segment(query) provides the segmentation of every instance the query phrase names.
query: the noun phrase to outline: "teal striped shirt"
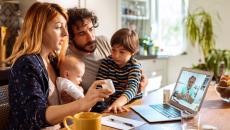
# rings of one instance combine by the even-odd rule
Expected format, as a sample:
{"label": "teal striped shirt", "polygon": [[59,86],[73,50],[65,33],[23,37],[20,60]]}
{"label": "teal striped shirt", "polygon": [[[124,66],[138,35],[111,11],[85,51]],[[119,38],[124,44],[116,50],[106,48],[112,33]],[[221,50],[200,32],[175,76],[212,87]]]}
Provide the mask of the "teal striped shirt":
{"label": "teal striped shirt", "polygon": [[139,87],[139,86],[141,79],[141,65],[136,59],[132,57],[125,66],[121,68],[112,60],[111,56],[110,56],[105,59],[102,60],[101,65],[98,71],[97,78],[97,80],[108,79],[112,79],[113,83],[115,87],[116,92],[112,95],[111,94],[112,100],[113,101],[114,101],[118,98],[123,95],[127,97],[128,101],[129,101],[134,98],[137,94]]}

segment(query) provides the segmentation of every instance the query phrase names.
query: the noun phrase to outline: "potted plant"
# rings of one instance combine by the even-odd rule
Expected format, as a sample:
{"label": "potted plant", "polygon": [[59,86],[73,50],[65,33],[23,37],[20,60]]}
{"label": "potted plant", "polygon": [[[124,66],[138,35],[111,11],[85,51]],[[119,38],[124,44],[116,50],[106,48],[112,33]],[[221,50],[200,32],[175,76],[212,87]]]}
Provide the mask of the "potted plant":
{"label": "potted plant", "polygon": [[[219,78],[223,72],[230,70],[230,52],[229,50],[225,50],[215,49],[215,36],[213,30],[212,18],[210,14],[203,10],[198,10],[193,13],[188,13],[188,16],[186,17],[185,22],[186,36],[193,46],[198,45],[202,51],[203,57],[204,62],[197,65],[193,65],[193,68],[210,71],[214,72],[214,77],[213,79],[218,82]],[[217,15],[219,19],[221,18]]]}
{"label": "potted plant", "polygon": [[199,45],[204,57],[205,57],[208,55],[209,51],[215,47],[215,39],[213,29],[212,18],[206,11],[202,10],[198,10],[193,13],[188,13],[188,15],[185,19],[185,27],[186,35],[188,39],[194,47],[197,43]]}
{"label": "potted plant", "polygon": [[[139,39],[140,49],[140,53],[139,51],[140,55],[144,55],[148,56],[149,55],[154,55],[152,54],[153,46],[153,41],[154,40],[150,39],[150,37],[145,37],[147,38],[141,38]],[[145,53],[146,50],[146,55]]]}
{"label": "potted plant", "polygon": [[212,71],[214,74],[214,75],[213,79],[218,82],[220,78],[220,76],[224,73],[228,71],[230,71],[230,51],[228,50],[212,49],[208,54],[208,55],[205,59],[204,63],[198,64],[199,65],[194,65],[193,68],[204,70]]}

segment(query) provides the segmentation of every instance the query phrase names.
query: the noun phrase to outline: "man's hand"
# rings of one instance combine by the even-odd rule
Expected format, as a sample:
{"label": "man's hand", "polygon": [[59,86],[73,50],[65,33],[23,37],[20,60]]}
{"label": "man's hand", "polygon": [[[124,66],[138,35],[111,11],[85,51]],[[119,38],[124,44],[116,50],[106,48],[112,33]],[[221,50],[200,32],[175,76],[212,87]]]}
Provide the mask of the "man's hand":
{"label": "man's hand", "polygon": [[71,96],[64,90],[62,91],[61,92],[61,100],[62,100],[64,104],[69,103],[73,101],[75,101],[75,99]]}
{"label": "man's hand", "polygon": [[141,81],[139,85],[139,88],[138,93],[140,93],[144,92],[145,89],[148,84],[148,80],[147,76],[143,74],[143,70],[141,70],[142,74],[141,77]]}
{"label": "man's hand", "polygon": [[184,97],[185,96],[180,93],[177,93],[176,96],[178,99],[183,99]]}

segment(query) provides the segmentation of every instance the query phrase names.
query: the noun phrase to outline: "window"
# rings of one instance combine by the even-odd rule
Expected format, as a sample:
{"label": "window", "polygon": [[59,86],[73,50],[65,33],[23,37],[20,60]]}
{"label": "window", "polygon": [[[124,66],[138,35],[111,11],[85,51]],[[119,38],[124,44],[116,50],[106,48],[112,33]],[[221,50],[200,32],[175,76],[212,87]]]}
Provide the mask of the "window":
{"label": "window", "polygon": [[[140,44],[141,46],[140,51],[140,55],[177,55],[182,53],[185,49],[185,39],[184,28],[183,24],[185,15],[187,14],[188,4],[188,0],[123,0],[122,7],[123,12],[121,13],[127,15],[127,9],[129,13],[129,17],[125,17],[122,14],[122,27],[128,27],[133,29],[138,32],[140,39]],[[144,18],[142,13],[139,13],[137,9],[148,10],[144,14]],[[131,20],[130,14],[135,16]],[[143,4],[144,1],[147,4]],[[134,6],[138,4],[140,6]]]}
{"label": "window", "polygon": [[158,53],[161,55],[177,55],[181,53],[185,50],[185,41],[184,28],[183,24],[184,18],[187,12],[187,8],[188,2],[185,0],[152,0],[152,2],[151,6],[156,8],[152,8],[151,13],[152,17],[151,24],[152,29],[151,36],[152,39],[155,39],[155,45],[160,47],[161,49],[162,50]]}

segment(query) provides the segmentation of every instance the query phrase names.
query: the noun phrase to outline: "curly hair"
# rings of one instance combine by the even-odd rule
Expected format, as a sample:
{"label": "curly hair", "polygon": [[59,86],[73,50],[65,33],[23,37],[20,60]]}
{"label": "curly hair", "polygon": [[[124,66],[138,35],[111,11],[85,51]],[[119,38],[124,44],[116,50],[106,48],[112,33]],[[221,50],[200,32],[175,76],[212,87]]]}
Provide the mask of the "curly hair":
{"label": "curly hair", "polygon": [[68,27],[68,31],[69,33],[70,39],[74,37],[72,26],[74,25],[78,27],[76,28],[80,28],[83,23],[84,25],[84,20],[89,18],[90,20],[91,18],[92,23],[94,28],[97,28],[99,24],[98,23],[98,19],[94,12],[87,10],[89,9],[83,8],[75,8],[77,7],[69,9],[68,10],[67,14],[68,12],[69,19],[67,23]]}

